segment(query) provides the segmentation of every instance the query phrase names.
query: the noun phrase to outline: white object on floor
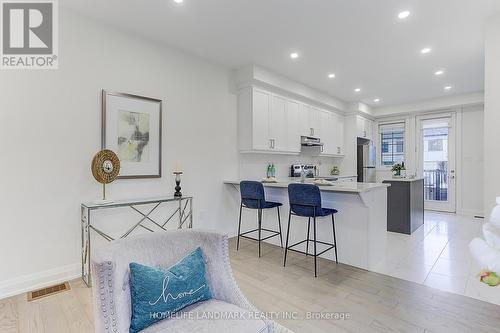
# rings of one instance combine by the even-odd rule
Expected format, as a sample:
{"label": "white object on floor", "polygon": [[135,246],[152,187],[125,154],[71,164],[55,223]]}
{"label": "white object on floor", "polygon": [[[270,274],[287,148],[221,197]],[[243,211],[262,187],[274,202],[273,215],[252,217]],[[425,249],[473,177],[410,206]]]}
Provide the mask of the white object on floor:
{"label": "white object on floor", "polygon": [[482,228],[484,240],[480,238],[476,238],[471,241],[469,247],[473,257],[480,265],[480,267],[494,272],[500,273],[500,197],[497,197],[496,202],[497,202],[497,206],[493,208],[490,218],[490,223],[486,223]]}

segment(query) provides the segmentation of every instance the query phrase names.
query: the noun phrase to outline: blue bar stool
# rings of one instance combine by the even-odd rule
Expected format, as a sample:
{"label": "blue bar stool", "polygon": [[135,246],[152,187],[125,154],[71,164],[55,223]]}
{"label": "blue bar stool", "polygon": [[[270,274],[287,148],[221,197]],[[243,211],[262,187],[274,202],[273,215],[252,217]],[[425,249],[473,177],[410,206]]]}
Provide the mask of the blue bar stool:
{"label": "blue bar stool", "polygon": [[[242,181],[240,184],[241,202],[240,207],[239,220],[237,244],[237,250],[239,250],[240,237],[241,237],[258,241],[259,257],[261,257],[261,241],[280,235],[281,248],[283,244],[281,229],[280,212],[279,208],[283,204],[275,202],[270,202],[265,200],[264,188],[261,182],[253,181]],[[258,210],[258,228],[256,229],[241,233],[241,224],[242,210],[243,208],[254,209]],[[278,216],[278,223],[279,231],[262,228],[262,209],[271,209],[273,208],[277,208]],[[258,238],[246,236],[247,234],[258,231]],[[272,235],[262,238],[262,231],[266,231],[272,234]]]}
{"label": "blue bar stool", "polygon": [[[335,261],[338,263],[335,228],[334,214],[338,212],[337,210],[333,209],[322,208],[320,191],[318,186],[310,184],[288,184],[288,190],[290,207],[286,242],[284,260],[284,268],[286,264],[287,250],[289,250],[307,255],[309,255],[309,242],[312,241],[314,245],[314,274],[317,278],[317,257],[322,254],[332,249],[335,249]],[[289,246],[290,225],[292,215],[308,218],[307,239]],[[328,243],[316,240],[316,217],[326,217],[330,215],[332,216],[333,238],[334,243]],[[306,253],[292,248],[303,243],[306,242]],[[328,248],[317,254],[317,243],[329,246]],[[313,220],[313,232],[314,238],[310,241],[310,229],[311,217]]]}

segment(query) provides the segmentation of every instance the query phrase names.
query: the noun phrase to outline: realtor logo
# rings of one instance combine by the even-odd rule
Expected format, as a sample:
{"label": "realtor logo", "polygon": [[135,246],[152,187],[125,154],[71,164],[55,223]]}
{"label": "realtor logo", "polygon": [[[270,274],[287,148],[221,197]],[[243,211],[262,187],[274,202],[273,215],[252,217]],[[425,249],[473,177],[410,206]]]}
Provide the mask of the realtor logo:
{"label": "realtor logo", "polygon": [[57,5],[56,0],[34,0],[30,1],[8,0],[0,0],[2,24],[1,41],[1,63],[0,67],[3,69],[57,69],[58,64]]}

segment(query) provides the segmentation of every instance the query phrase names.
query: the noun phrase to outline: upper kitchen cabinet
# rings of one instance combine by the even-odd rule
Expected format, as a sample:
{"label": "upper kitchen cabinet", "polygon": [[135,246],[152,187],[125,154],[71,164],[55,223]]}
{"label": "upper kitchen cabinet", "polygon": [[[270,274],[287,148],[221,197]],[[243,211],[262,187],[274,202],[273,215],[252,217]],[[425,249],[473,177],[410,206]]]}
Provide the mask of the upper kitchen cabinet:
{"label": "upper kitchen cabinet", "polygon": [[357,116],[357,137],[366,139],[373,140],[373,121],[370,120],[361,116]]}
{"label": "upper kitchen cabinet", "polygon": [[300,105],[297,101],[288,100],[286,101],[287,129],[287,151],[293,153],[299,153],[301,149],[301,142],[300,109]]}
{"label": "upper kitchen cabinet", "polygon": [[323,111],[314,107],[302,103],[300,112],[301,112],[300,132],[302,136],[316,137],[320,137],[321,127],[321,119]]}
{"label": "upper kitchen cabinet", "polygon": [[344,117],[331,112],[326,111],[322,111],[320,117],[321,122],[320,125],[321,128],[320,133],[321,134],[320,138],[324,145],[321,148],[321,156],[340,156],[344,154]]}
{"label": "upper kitchen cabinet", "polygon": [[254,87],[251,87],[240,90],[238,99],[239,125],[239,144],[241,152],[263,152],[286,153],[300,153],[300,123],[299,104],[284,97]]}
{"label": "upper kitchen cabinet", "polygon": [[268,136],[271,141],[271,149],[278,151],[287,151],[288,144],[287,121],[287,103],[286,99],[275,95],[270,96],[271,103],[271,107],[269,111],[269,134]]}
{"label": "upper kitchen cabinet", "polygon": [[344,137],[345,130],[344,128],[345,120],[344,116],[337,114],[331,114],[333,115],[335,127],[334,128],[334,134],[333,139],[334,145],[334,150],[336,155],[343,155],[345,154],[344,147]]}

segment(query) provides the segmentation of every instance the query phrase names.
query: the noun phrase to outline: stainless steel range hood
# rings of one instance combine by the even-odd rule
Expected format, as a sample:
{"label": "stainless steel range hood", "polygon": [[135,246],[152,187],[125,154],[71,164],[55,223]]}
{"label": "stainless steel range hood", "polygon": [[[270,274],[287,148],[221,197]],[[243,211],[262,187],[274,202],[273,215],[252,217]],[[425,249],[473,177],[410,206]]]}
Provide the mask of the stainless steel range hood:
{"label": "stainless steel range hood", "polygon": [[320,138],[307,136],[301,136],[301,146],[316,146],[320,147],[324,145],[321,141]]}

